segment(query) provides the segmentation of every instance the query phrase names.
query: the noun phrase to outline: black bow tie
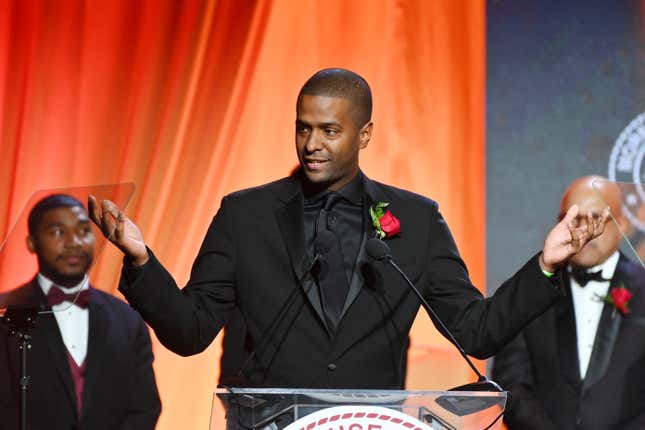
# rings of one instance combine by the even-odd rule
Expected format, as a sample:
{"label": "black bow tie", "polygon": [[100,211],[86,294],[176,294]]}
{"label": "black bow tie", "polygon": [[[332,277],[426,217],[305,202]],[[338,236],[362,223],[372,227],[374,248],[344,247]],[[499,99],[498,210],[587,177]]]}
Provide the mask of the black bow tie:
{"label": "black bow tie", "polygon": [[586,268],[582,268],[573,266],[571,268],[571,276],[581,287],[585,287],[589,281],[596,281],[600,282],[605,281],[611,281],[602,277],[602,269],[595,272],[589,272]]}

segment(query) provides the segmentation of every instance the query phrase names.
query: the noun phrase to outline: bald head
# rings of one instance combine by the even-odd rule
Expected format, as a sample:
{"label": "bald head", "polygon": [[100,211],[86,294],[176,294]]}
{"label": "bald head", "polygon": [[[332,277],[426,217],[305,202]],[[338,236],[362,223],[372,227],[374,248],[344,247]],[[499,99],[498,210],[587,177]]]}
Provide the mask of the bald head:
{"label": "bald head", "polygon": [[625,220],[622,214],[622,192],[618,185],[601,176],[584,176],[571,183],[562,197],[560,213],[561,218],[572,205],[576,204],[579,208],[579,214],[575,223],[585,223],[588,213],[595,217],[600,216],[605,207],[609,206],[612,216],[617,220],[618,228],[612,220],[605,225],[605,232],[585,245],[582,250],[571,258],[570,263],[581,267],[591,267],[601,264],[618,249],[622,237],[619,228],[625,228]]}
{"label": "bald head", "polygon": [[[567,189],[564,194],[561,201],[560,214],[564,215],[573,204],[577,204],[580,208],[582,213],[585,213],[599,205],[609,206],[612,214],[615,218],[622,218],[622,193],[620,187],[615,183],[601,176],[592,175],[579,178],[572,182]],[[598,214],[599,216],[602,211],[602,207]]]}

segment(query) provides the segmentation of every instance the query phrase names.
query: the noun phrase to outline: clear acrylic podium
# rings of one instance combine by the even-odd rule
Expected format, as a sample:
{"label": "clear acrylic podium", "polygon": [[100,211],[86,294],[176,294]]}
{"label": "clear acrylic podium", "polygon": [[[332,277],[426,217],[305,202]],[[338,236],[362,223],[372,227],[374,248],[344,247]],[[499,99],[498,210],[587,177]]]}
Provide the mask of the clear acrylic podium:
{"label": "clear acrylic podium", "polygon": [[220,388],[215,392],[211,415],[210,430],[283,430],[361,430],[376,429],[380,430],[477,429],[501,429],[502,419],[507,397],[505,392],[417,391],[387,390],[279,389],[234,388]]}

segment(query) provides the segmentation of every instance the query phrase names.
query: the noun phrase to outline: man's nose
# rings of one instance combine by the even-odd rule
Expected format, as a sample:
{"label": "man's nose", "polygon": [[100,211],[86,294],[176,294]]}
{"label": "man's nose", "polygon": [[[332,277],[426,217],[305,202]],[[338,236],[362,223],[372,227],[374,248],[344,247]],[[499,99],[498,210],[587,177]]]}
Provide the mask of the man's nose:
{"label": "man's nose", "polygon": [[82,238],[78,234],[74,233],[70,233],[66,235],[65,246],[69,247],[73,247],[80,246],[82,242]]}
{"label": "man's nose", "polygon": [[315,130],[310,133],[310,134],[306,142],[305,147],[305,148],[308,153],[312,153],[322,149],[322,140],[320,139],[320,135]]}

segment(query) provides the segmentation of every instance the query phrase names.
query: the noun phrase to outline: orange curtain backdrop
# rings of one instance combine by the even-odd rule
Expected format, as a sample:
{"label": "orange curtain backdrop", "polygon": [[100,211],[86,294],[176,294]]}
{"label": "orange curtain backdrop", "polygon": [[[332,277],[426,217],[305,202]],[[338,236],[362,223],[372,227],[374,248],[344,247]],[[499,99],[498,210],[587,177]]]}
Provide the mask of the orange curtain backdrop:
{"label": "orange curtain backdrop", "polygon": [[[110,0],[0,0],[0,238],[5,236],[31,192],[35,189],[132,181],[138,186],[127,212],[141,228],[150,246],[180,284],[187,282],[190,267],[208,225],[225,193],[285,176],[296,163],[293,139],[295,100],[299,88],[312,73],[323,67],[340,66],[359,72],[373,86],[375,133],[360,162],[367,176],[435,198],[448,221],[475,283],[483,290],[485,260],[484,133],[485,6],[483,1],[309,0],[240,1]],[[212,394],[218,372],[219,340],[201,355],[181,359],[155,342],[156,372],[164,408],[159,428],[207,428]],[[443,389],[473,378],[424,314],[414,326],[407,388]],[[104,250],[92,274],[95,286],[115,293],[120,266],[120,255],[111,247]]]}

